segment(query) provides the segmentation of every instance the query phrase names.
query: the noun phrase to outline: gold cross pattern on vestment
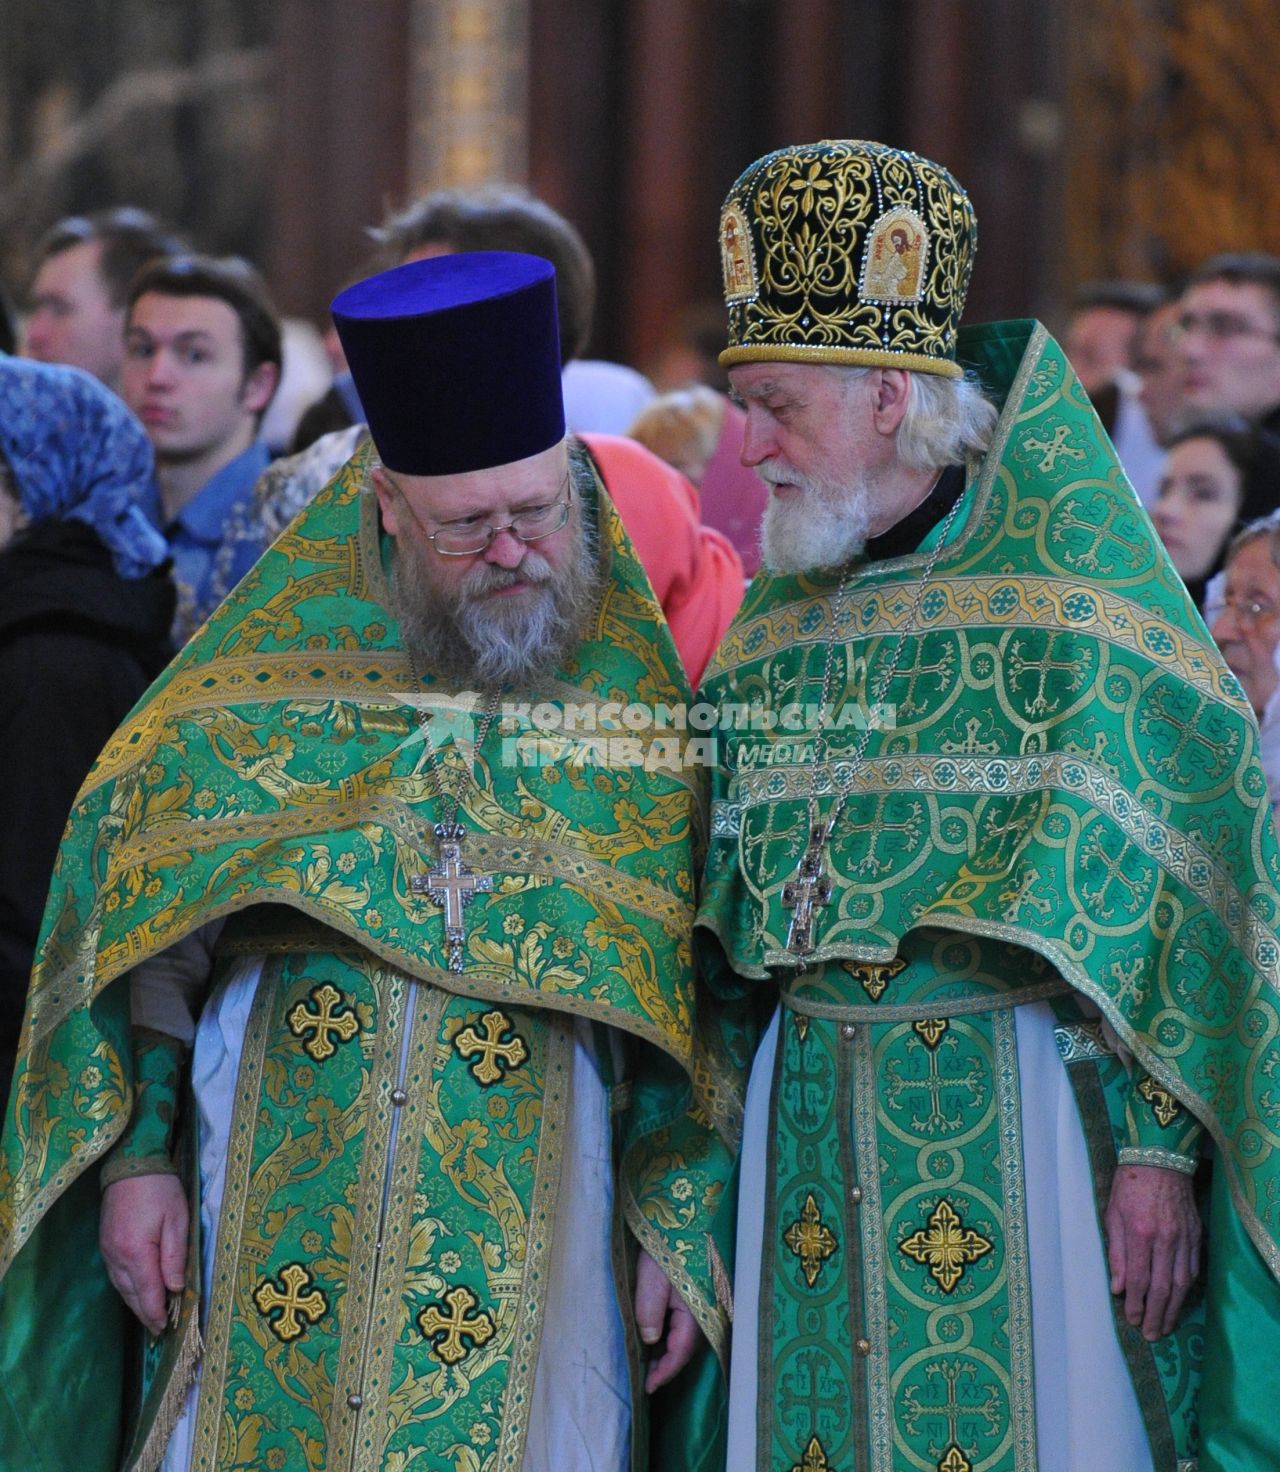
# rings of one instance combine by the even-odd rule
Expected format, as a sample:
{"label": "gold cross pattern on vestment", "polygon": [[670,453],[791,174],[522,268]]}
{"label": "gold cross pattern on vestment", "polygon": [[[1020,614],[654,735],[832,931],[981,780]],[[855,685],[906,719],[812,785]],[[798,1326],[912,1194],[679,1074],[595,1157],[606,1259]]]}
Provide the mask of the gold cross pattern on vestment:
{"label": "gold cross pattern on vestment", "polygon": [[929,1219],[929,1230],[920,1229],[899,1244],[899,1249],[929,1270],[944,1292],[950,1294],[963,1276],[968,1266],[992,1250],[994,1244],[972,1229],[965,1226],[949,1201],[941,1198]]}
{"label": "gold cross pattern on vestment", "polygon": [[313,1035],[302,1043],[305,1050],[317,1063],[323,1061],[336,1051],[331,1035],[335,1035],[343,1042],[349,1041],[359,1032],[359,1023],[354,1013],[349,1010],[340,1012],[338,1008],[343,999],[341,993],[330,984],[326,983],[311,990],[309,1000],[316,1010],[310,1011],[306,1002],[299,1002],[286,1016],[292,1034],[302,1039],[310,1031]]}
{"label": "gold cross pattern on vestment", "polygon": [[[474,1059],[478,1053],[480,1058],[469,1065],[472,1076],[485,1088],[499,1081],[504,1075],[503,1064],[508,1069],[517,1067],[528,1058],[528,1049],[508,1017],[499,1010],[484,1013],[480,1020],[484,1033],[478,1033],[473,1025],[465,1026],[454,1038],[453,1047],[462,1059]],[[512,1037],[504,1040],[503,1033],[510,1030]]]}
{"label": "gold cross pattern on vestment", "polygon": [[443,1295],[443,1301],[450,1311],[447,1315],[435,1304],[419,1313],[417,1321],[425,1337],[439,1341],[432,1344],[432,1352],[446,1364],[455,1365],[468,1356],[471,1350],[486,1343],[496,1332],[496,1325],[489,1313],[470,1314],[479,1301],[468,1287],[458,1286]]}
{"label": "gold cross pattern on vestment", "polygon": [[794,911],[788,932],[787,949],[797,955],[805,955],[814,951],[813,930],[816,909],[829,904],[833,892],[831,880],[825,873],[823,848],[828,835],[828,826],[824,821],[813,825],[806,850],[799,864],[796,877],[784,883],[782,890],[782,906]]}
{"label": "gold cross pattern on vestment", "polygon": [[[268,1320],[268,1327],[282,1342],[291,1342],[305,1332],[304,1327],[299,1321],[299,1314],[310,1323],[316,1323],[328,1309],[327,1298],[318,1288],[308,1293],[303,1292],[313,1281],[308,1271],[299,1264],[290,1264],[280,1272],[279,1277],[286,1289],[282,1293],[270,1279],[263,1279],[254,1292],[254,1301],[260,1311]],[[282,1311],[277,1319],[270,1318],[277,1309]]]}
{"label": "gold cross pattern on vestment", "polygon": [[789,1472],[836,1472],[827,1459],[825,1450],[816,1434],[810,1440],[804,1452],[801,1462],[792,1466]]}
{"label": "gold cross pattern on vestment", "polygon": [[838,1250],[838,1241],[828,1226],[823,1223],[814,1195],[809,1193],[799,1218],[790,1225],[783,1234],[784,1243],[800,1260],[805,1279],[810,1289],[814,1286],[824,1262]]}
{"label": "gold cross pattern on vestment", "polygon": [[424,875],[415,875],[409,880],[412,893],[421,894],[444,909],[445,939],[448,950],[448,970],[454,974],[463,972],[463,954],[466,936],[464,917],[465,908],[478,893],[492,893],[492,876],[474,873],[463,863],[461,848],[465,830],[459,823],[438,823],[434,828],[439,847],[439,865]]}

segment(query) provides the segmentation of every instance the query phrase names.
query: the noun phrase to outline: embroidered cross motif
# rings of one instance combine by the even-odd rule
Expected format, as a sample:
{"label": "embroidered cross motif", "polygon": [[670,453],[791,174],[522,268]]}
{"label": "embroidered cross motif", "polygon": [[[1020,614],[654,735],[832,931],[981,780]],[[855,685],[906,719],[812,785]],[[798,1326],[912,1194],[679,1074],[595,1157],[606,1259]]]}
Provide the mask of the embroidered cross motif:
{"label": "embroidered cross motif", "polygon": [[948,1449],[945,1457],[938,1464],[937,1472],[972,1472],[972,1463],[965,1458],[956,1444],[952,1443]]}
{"label": "embroidered cross motif", "polygon": [[1054,428],[1053,439],[1041,439],[1027,435],[1021,443],[1026,450],[1042,455],[1037,468],[1043,473],[1052,473],[1056,469],[1058,459],[1063,458],[1073,461],[1086,460],[1087,450],[1069,443],[1072,429],[1065,423],[1058,423]]}
{"label": "embroidered cross motif", "polygon": [[359,1032],[359,1024],[352,1010],[337,1011],[343,997],[330,983],[311,989],[309,1000],[316,1010],[310,1012],[307,1003],[300,1002],[286,1015],[291,1032],[301,1039],[310,1031],[314,1034],[303,1043],[304,1050],[316,1061],[322,1061],[337,1051],[330,1035],[335,1035],[343,1042],[349,1041]]}
{"label": "embroidered cross motif", "polygon": [[921,1038],[931,1051],[936,1049],[941,1039],[949,1027],[948,1021],[943,1017],[917,1020],[913,1025],[913,1029]]}
{"label": "embroidered cross motif", "polygon": [[809,1193],[799,1218],[788,1227],[782,1236],[786,1246],[800,1259],[803,1272],[808,1286],[813,1287],[824,1263],[838,1249],[838,1240],[822,1220],[814,1195]]}
{"label": "embroidered cross motif", "polygon": [[792,1466],[789,1472],[835,1472],[827,1460],[824,1449],[817,1436],[813,1436],[805,1449],[801,1462]]}
{"label": "embroidered cross motif", "polygon": [[439,1340],[432,1344],[432,1353],[446,1364],[453,1365],[464,1359],[473,1349],[486,1343],[496,1332],[496,1326],[489,1313],[470,1314],[479,1301],[466,1286],[458,1286],[444,1295],[443,1301],[450,1311],[447,1315],[435,1304],[417,1314],[417,1321],[425,1337]]}
{"label": "embroidered cross motif", "polygon": [[[308,1293],[303,1292],[313,1281],[308,1271],[300,1264],[289,1264],[278,1274],[285,1291],[281,1292],[270,1279],[264,1279],[257,1287],[253,1296],[255,1304],[268,1322],[268,1326],[278,1339],[286,1343],[295,1340],[306,1331],[299,1321],[299,1315],[314,1325],[328,1309],[327,1298],[318,1288]],[[281,1310],[278,1318],[271,1317],[277,1310]]]}
{"label": "embroidered cross motif", "polygon": [[[528,1049],[511,1022],[501,1011],[494,1010],[486,1013],[480,1019],[484,1032],[480,1035],[471,1024],[459,1031],[453,1042],[454,1049],[462,1059],[474,1058],[478,1054],[482,1055],[478,1062],[469,1065],[470,1071],[477,1082],[486,1087],[500,1080],[504,1075],[504,1068],[515,1068],[528,1058]],[[510,1029],[512,1038],[504,1040],[502,1035]]]}
{"label": "embroidered cross motif", "polygon": [[414,875],[410,881],[410,890],[416,894],[424,894],[434,904],[443,907],[449,971],[456,974],[463,970],[463,950],[466,937],[464,911],[475,895],[492,892],[492,876],[473,873],[463,862],[461,849],[464,830],[461,825],[440,823],[434,829],[439,845],[440,863],[426,875]]}
{"label": "embroidered cross motif", "polygon": [[1158,1124],[1163,1128],[1167,1128],[1180,1115],[1181,1107],[1176,1098],[1166,1089],[1157,1083],[1154,1078],[1147,1076],[1137,1086],[1137,1092],[1151,1107]]}
{"label": "embroidered cross motif", "polygon": [[880,1000],[888,986],[889,982],[907,968],[908,962],[900,956],[886,963],[846,961],[841,964],[853,978],[857,980],[869,997],[876,1002]]}
{"label": "embroidered cross motif", "polygon": [[947,1199],[940,1199],[929,1220],[929,1231],[920,1229],[898,1245],[902,1252],[927,1267],[944,1292],[950,1294],[964,1275],[967,1266],[992,1250],[993,1243],[970,1228],[966,1228]]}

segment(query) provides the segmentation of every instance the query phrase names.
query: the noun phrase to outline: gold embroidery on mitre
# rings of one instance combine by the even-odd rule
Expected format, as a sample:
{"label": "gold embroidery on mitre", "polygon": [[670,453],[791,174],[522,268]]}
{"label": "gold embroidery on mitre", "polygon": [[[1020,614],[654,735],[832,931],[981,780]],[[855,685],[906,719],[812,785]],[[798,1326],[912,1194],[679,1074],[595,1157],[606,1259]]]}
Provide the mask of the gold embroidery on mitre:
{"label": "gold embroidery on mitre", "polygon": [[907,207],[896,207],[882,214],[871,229],[865,249],[860,287],[861,300],[893,304],[913,304],[924,298],[930,236],[921,217]]}
{"label": "gold embroidery on mitre", "polygon": [[722,212],[720,237],[725,300],[729,304],[753,298],[759,288],[751,234],[744,212],[737,204],[729,203]]}
{"label": "gold embroidery on mitre", "polygon": [[784,1244],[800,1259],[807,1285],[812,1289],[826,1260],[837,1250],[838,1244],[836,1237],[822,1221],[815,1197],[809,1193],[799,1218],[788,1227],[783,1235]]}
{"label": "gold embroidery on mitre", "polygon": [[1137,1092],[1151,1107],[1157,1122],[1162,1128],[1167,1128],[1180,1115],[1181,1107],[1174,1095],[1156,1082],[1154,1078],[1147,1076],[1137,1085]]}
{"label": "gold embroidery on mitre", "polygon": [[993,1243],[965,1225],[947,1199],[940,1199],[929,1219],[929,1230],[920,1229],[899,1244],[899,1250],[927,1268],[945,1293],[950,1294],[962,1278],[968,1265],[992,1250]]}

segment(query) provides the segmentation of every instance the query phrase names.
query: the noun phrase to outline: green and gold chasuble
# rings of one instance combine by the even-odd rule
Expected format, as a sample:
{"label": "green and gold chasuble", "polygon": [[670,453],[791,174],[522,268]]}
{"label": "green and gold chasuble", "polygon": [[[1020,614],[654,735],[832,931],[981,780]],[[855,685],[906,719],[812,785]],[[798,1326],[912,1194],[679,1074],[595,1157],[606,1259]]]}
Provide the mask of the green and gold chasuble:
{"label": "green and gold chasuble", "polygon": [[[0,1458],[6,1468],[155,1467],[199,1359],[202,1376],[192,1466],[212,1468],[433,1468],[480,1472],[519,1469],[541,1336],[553,1222],[573,1097],[574,1027],[590,1021],[609,1099],[616,1167],[613,1271],[626,1324],[635,1239],[652,1253],[690,1305],[709,1341],[654,1421],[654,1465],[714,1467],[722,1422],[732,1151],[741,1113],[741,1038],[695,985],[691,963],[694,859],[702,844],[699,772],[670,751],[612,765],[560,719],[570,704],[580,724],[630,701],[679,704],[690,694],[648,582],[586,457],[574,454],[574,480],[597,527],[605,591],[575,660],[485,725],[464,699],[413,673],[385,604],[387,550],[365,482],[368,451],[353,460],[255,568],[114,737],[81,790],[58,861],[0,1160]],[[174,1329],[133,1359],[123,1352],[131,1319],[106,1280],[96,1245],[99,1172],[164,1168],[169,1147],[191,1154],[191,1106],[177,1101],[177,1046],[129,1026],[127,971],[205,923],[225,916],[215,980],[265,955],[243,1034],[214,1267],[200,1344],[196,1236]],[[431,750],[460,801],[464,866],[492,883],[465,908],[464,970],[449,971],[433,833],[442,814]],[[648,1464],[640,1364],[633,1353],[634,1466]],[[169,1140],[175,1101],[188,1129]]]}
{"label": "green and gold chasuble", "polygon": [[[1104,1190],[1119,1160],[1194,1170],[1202,1127],[1216,1146],[1207,1289],[1173,1334],[1151,1346],[1116,1318],[1157,1470],[1271,1468],[1280,1456],[1274,1426],[1280,1220],[1280,867],[1252,714],[1186,597],[1059,347],[1034,323],[1008,323],[962,333],[960,355],[1004,407],[992,449],[973,467],[953,521],[935,527],[916,552],[856,569],[840,595],[837,574],[757,579],[701,690],[722,709],[708,864],[697,932],[710,979],[725,997],[755,992],[782,1003],[768,1122],[759,1344],[758,1468],[776,1472],[1030,1472],[1037,1464],[1029,1263],[1015,1007],[1043,1000],[1056,1014],[1055,1040],[1080,1110],[1091,1169]],[[795,882],[812,826],[830,813],[845,798],[822,858],[831,893]],[[801,959],[787,945],[806,887],[813,896],[813,951]],[[827,716],[816,715],[833,637]]]}

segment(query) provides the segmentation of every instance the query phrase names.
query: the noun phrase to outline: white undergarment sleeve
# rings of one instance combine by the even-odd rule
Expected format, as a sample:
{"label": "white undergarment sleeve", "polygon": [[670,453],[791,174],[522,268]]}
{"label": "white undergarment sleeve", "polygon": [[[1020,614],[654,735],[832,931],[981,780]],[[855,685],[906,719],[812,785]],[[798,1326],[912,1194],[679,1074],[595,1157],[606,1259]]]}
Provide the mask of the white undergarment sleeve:
{"label": "white undergarment sleeve", "polygon": [[175,1037],[190,1046],[194,1038],[197,1022],[213,968],[213,953],[225,923],[225,919],[217,919],[197,928],[158,954],[141,962],[128,973],[132,1024]]}

